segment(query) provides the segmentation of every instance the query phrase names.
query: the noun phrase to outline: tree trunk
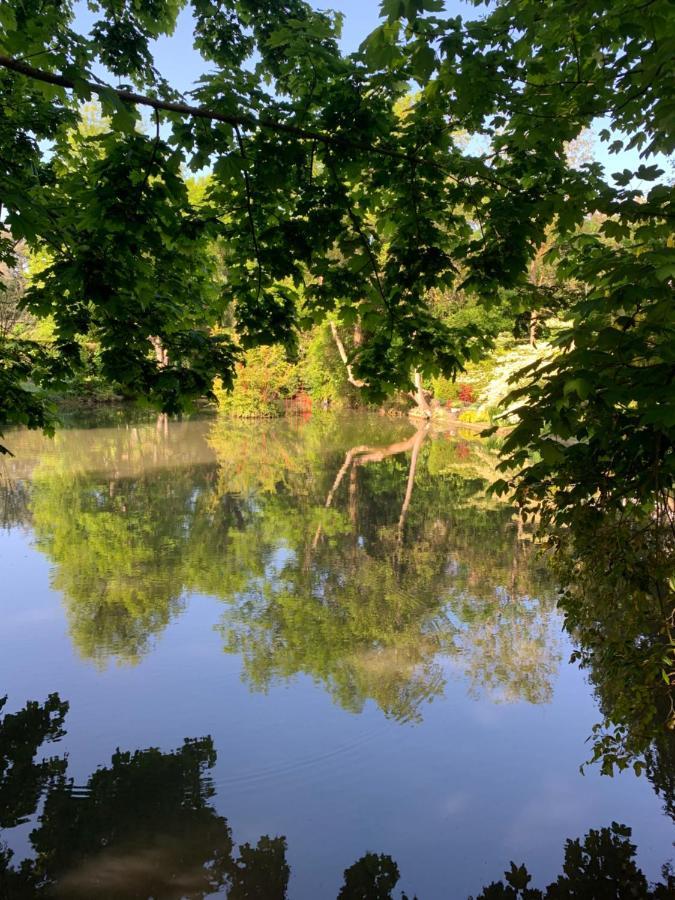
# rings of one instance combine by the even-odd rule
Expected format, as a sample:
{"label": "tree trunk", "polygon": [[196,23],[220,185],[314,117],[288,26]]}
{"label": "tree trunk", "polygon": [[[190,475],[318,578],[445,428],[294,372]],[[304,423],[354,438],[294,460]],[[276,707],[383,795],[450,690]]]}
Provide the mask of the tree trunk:
{"label": "tree trunk", "polygon": [[534,347],[536,342],[536,337],[538,322],[538,315],[537,311],[533,310],[530,312],[529,327],[529,343],[531,347]]}
{"label": "tree trunk", "polygon": [[[427,398],[430,396],[430,392],[425,390],[422,383],[422,378],[419,372],[415,369],[414,376],[415,391],[409,392],[409,396],[416,402],[417,415],[428,420],[432,417],[432,409]],[[346,368],[348,382],[358,388],[366,387],[366,382],[354,377],[352,367],[343,343],[340,337],[335,322],[330,322],[331,332],[341,359]],[[354,342],[356,346],[360,346],[363,340],[363,335],[359,321],[354,327]]]}
{"label": "tree trunk", "polygon": [[347,354],[334,322],[330,323],[332,335],[336,344],[340,357],[347,370],[347,376],[349,383],[358,388],[364,387],[366,383],[363,381],[354,377],[351,364],[349,362]]}
{"label": "tree trunk", "polygon": [[423,388],[422,379],[419,371],[415,370],[414,375],[415,392],[409,392],[409,396],[415,401],[417,408],[417,415],[429,419],[432,415],[432,410],[427,398],[428,392]]}
{"label": "tree trunk", "polygon": [[159,367],[162,368],[166,367],[169,363],[168,353],[164,347],[160,338],[152,335],[149,339],[154,350],[156,359]]}

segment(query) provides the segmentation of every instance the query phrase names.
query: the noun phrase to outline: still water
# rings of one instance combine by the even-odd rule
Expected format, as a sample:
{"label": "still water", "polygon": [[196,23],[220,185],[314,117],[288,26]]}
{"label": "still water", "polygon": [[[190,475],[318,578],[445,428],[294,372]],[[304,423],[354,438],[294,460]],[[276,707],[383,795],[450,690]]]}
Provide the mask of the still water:
{"label": "still water", "polygon": [[[0,489],[0,697],[6,694],[4,747],[0,751],[0,854],[14,873],[8,896],[37,896],[38,884],[56,884],[56,897],[239,897],[335,900],[347,869],[368,852],[391,855],[402,875],[395,892],[428,900],[468,897],[502,875],[510,860],[526,861],[536,884],[551,882],[560,871],[564,840],[619,820],[632,828],[639,861],[649,878],[673,855],[673,827],[648,779],[578,771],[590,752],[586,740],[600,715],[591,690],[574,664],[555,606],[555,589],[543,561],[509,507],[484,493],[496,462],[489,446],[467,433],[428,434],[403,421],[363,415],[242,423],[207,418],[178,422],[116,415],[105,425],[63,428],[53,440],[26,431],[7,436],[15,457],[2,462]],[[33,740],[34,747],[12,768],[5,757]],[[28,700],[46,704],[20,716]]]}

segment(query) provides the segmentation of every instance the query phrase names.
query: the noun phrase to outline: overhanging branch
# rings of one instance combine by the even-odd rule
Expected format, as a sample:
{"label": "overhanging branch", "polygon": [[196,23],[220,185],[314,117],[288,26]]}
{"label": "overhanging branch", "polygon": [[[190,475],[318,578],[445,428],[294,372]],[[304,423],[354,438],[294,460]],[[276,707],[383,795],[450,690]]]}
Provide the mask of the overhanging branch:
{"label": "overhanging branch", "polygon": [[210,120],[252,130],[259,128],[282,134],[287,134],[327,145],[340,146],[410,162],[427,162],[433,165],[437,164],[381,145],[364,143],[344,136],[306,129],[277,120],[245,114],[231,115],[204,107],[166,100],[86,80],[75,80],[31,65],[0,53],[0,66],[35,80],[72,90],[84,88],[101,97],[112,92],[123,102],[138,106],[147,106],[157,110],[176,113],[194,118]]}

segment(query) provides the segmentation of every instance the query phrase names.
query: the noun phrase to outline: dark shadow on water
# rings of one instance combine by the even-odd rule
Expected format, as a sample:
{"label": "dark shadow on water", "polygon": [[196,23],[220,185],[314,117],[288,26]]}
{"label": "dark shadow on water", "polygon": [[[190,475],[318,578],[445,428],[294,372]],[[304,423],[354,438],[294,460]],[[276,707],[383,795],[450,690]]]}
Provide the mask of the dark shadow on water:
{"label": "dark shadow on water", "polygon": [[[53,693],[44,703],[30,702],[22,709],[0,719],[0,897],[4,900],[50,897],[114,900],[194,900],[216,894],[236,900],[286,900],[291,871],[286,858],[287,846],[285,837],[262,835],[256,844],[236,845],[228,821],[213,808],[215,790],[209,774],[217,759],[211,737],[186,739],[180,748],[169,752],[151,748],[132,752],[116,749],[108,765],[97,768],[81,786],[68,777],[68,759],[57,754],[40,756],[42,744],[55,744],[64,734],[68,704]],[[603,900],[667,900],[675,895],[675,875],[665,867],[659,884],[650,885],[636,864],[630,829],[612,822],[611,827],[590,831],[584,839],[567,840],[562,874],[544,890],[532,889],[526,868],[512,863],[503,881],[491,883],[477,895],[478,900],[560,900],[564,898]],[[346,870],[336,900],[407,900],[396,888],[400,875],[396,862],[388,855],[367,852]],[[35,825],[29,836],[34,855],[16,862],[6,840],[14,827],[30,821]],[[451,884],[446,886],[448,900],[455,897]]]}
{"label": "dark shadow on water", "polygon": [[132,752],[115,750],[108,765],[100,767],[80,786],[67,775],[67,758],[55,756],[37,759],[38,748],[45,742],[55,742],[63,733],[68,704],[52,694],[44,704],[30,703],[17,713],[5,715],[0,722],[0,823],[5,831],[36,817],[30,840],[34,855],[16,864],[6,843],[0,846],[0,896],[5,899],[32,897],[113,898],[201,898],[220,891],[233,898],[284,898],[290,871],[285,860],[285,838],[262,836],[255,846],[244,844],[236,849],[228,822],[211,805],[216,791],[208,774],[217,760],[211,737],[186,739],[181,747],[169,753],[152,748]]}

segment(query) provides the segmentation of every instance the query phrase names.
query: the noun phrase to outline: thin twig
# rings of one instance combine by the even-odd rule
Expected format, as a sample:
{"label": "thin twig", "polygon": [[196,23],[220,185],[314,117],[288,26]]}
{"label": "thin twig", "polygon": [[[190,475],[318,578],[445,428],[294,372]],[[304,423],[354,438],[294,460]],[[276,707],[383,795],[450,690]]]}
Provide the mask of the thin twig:
{"label": "thin twig", "polygon": [[160,124],[159,111],[155,109],[156,134],[151,157],[142,182],[139,189],[139,194],[142,196],[144,190],[147,184],[156,159],[160,140]]}
{"label": "thin twig", "polygon": [[246,204],[247,212],[256,259],[257,269],[257,287],[256,302],[259,300],[262,289],[262,265],[253,211],[251,183],[246,165],[247,159],[243,139],[239,127],[235,125],[235,131],[242,158],[244,162],[243,173],[247,203]]}

